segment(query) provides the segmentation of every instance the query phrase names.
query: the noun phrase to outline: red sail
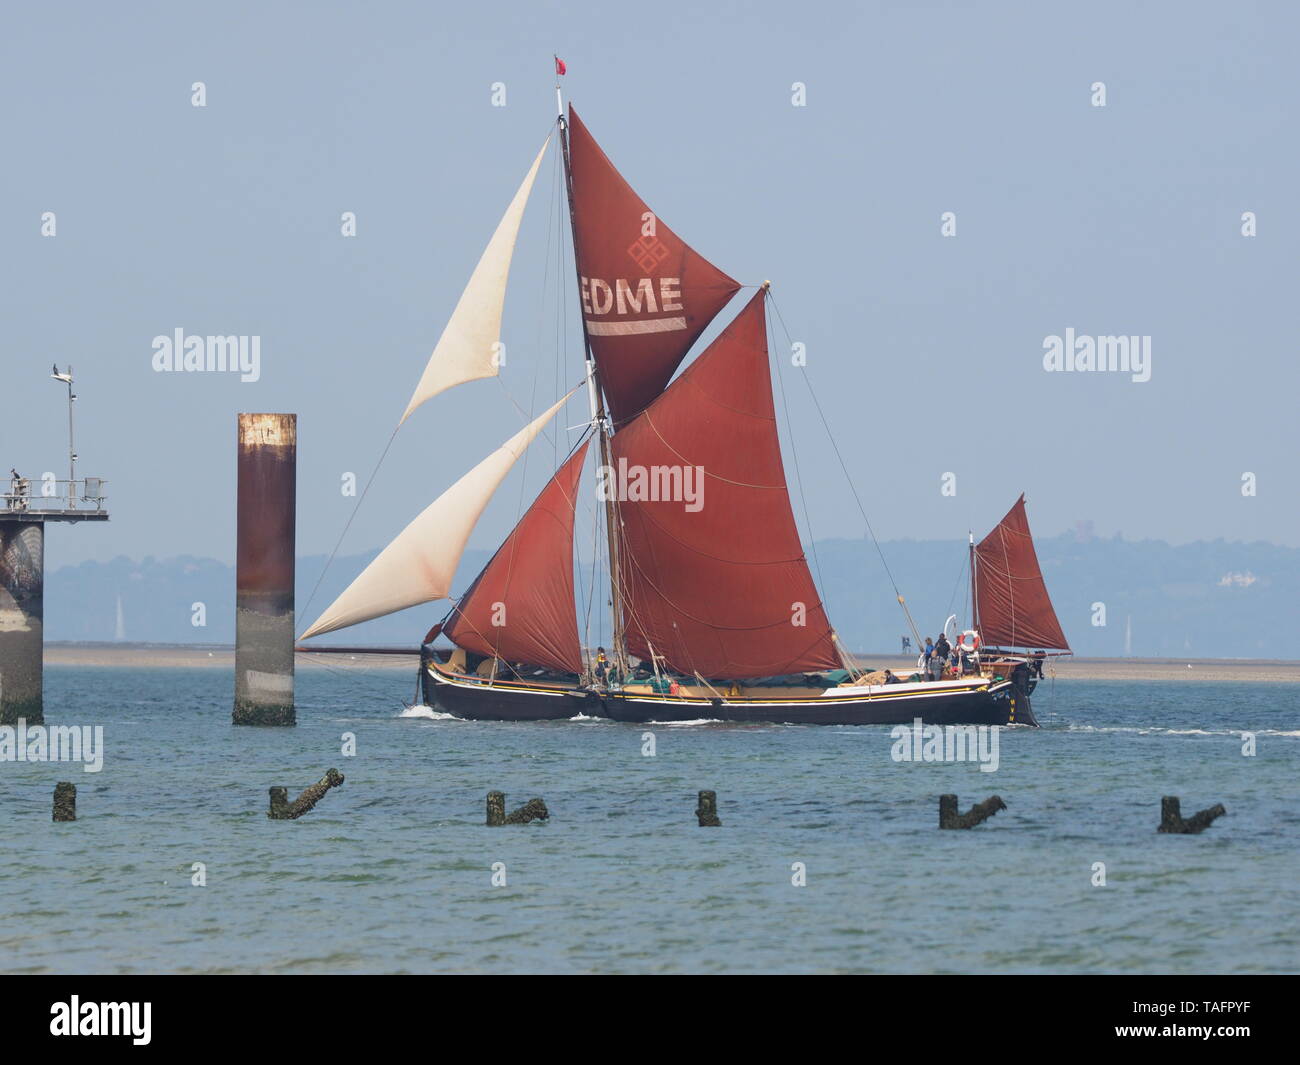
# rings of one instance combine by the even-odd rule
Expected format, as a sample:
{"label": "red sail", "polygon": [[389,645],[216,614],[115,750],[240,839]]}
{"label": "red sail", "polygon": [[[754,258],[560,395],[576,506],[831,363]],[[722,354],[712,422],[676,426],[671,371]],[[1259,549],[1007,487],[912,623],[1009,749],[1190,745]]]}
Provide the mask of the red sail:
{"label": "red sail", "polygon": [[557,471],[459,603],[443,632],[454,644],[473,652],[577,674],[583,669],[576,618],[573,569],[573,532],[576,491],[588,445],[584,443]]}
{"label": "red sail", "polygon": [[621,176],[570,107],[570,151],[577,257],[583,314],[609,408],[616,425],[631,419],[663,391],[691,345],[741,286],[696,253],[653,213]]}
{"label": "red sail", "polygon": [[721,335],[652,405],[611,439],[622,526],[622,580],[628,650],[647,660],[652,651],[676,671],[725,680],[840,668],[830,626],[805,560],[788,495],[779,445],[768,365],[764,292],[760,291]]}
{"label": "red sail", "polygon": [[976,547],[975,588],[979,630],[983,644],[1007,648],[1069,649],[1044,583],[1031,536],[1022,495],[1004,518]]}

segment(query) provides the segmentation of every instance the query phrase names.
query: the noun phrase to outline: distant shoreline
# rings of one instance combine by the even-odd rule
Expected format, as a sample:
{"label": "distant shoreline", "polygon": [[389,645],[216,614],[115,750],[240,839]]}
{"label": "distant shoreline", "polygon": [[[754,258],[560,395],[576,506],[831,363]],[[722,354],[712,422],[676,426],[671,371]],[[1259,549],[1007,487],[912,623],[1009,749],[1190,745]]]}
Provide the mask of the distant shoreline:
{"label": "distant shoreline", "polygon": [[[1232,681],[1300,683],[1300,660],[1198,659],[1130,659],[1068,658],[1048,661],[1048,676],[1054,668],[1057,680],[1091,680]],[[227,645],[166,645],[98,643],[46,643],[45,665],[102,668],[209,668],[234,669],[234,649]],[[296,657],[297,670],[346,667],[394,670],[415,670],[414,648],[412,655],[353,652],[337,653],[299,653]],[[863,664],[897,671],[914,668],[915,657],[893,655],[858,655],[857,660]]]}

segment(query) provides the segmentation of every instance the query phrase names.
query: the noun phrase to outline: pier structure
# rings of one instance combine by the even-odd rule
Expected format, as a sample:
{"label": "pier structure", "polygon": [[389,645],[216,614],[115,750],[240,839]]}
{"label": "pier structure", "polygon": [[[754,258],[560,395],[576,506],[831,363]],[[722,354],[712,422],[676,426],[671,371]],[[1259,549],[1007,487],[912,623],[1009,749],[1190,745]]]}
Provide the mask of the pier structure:
{"label": "pier structure", "polygon": [[30,724],[43,724],[43,599],[45,524],[53,522],[108,521],[103,480],[96,478],[65,481],[43,478],[34,482],[11,469],[7,490],[0,498],[0,725],[13,725],[23,718]]}
{"label": "pier structure", "polygon": [[55,364],[50,377],[67,386],[69,443],[68,447],[69,479],[59,481],[51,472],[34,479],[10,467],[7,491],[0,497],[0,725],[13,725],[24,719],[30,724],[43,724],[43,604],[45,523],[53,522],[108,521],[103,478],[76,478],[73,375],[72,366],[61,372]]}
{"label": "pier structure", "polygon": [[235,689],[232,722],[237,725],[291,726],[296,723],[294,700],[294,596],[296,504],[296,414],[239,413],[237,429],[237,536]]}

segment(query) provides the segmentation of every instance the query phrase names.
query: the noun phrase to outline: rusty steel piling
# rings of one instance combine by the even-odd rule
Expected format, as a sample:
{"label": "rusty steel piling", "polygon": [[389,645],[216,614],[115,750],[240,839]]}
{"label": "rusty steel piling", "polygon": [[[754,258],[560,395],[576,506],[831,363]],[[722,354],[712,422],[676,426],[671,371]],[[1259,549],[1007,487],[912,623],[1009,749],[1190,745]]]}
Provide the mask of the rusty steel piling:
{"label": "rusty steel piling", "polygon": [[238,415],[238,468],[235,691],[232,719],[235,725],[290,726],[296,724],[294,701],[294,601],[296,493],[296,414],[242,413]]}

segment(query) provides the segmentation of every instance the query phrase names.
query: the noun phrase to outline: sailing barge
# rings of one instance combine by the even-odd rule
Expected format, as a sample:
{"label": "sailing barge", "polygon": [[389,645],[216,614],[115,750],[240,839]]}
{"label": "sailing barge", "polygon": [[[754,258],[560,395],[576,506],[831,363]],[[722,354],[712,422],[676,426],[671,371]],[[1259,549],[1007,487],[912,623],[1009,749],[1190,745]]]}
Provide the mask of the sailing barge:
{"label": "sailing barge", "polygon": [[[711,720],[814,724],[1037,724],[1029,702],[1046,651],[1068,651],[1036,559],[1022,498],[984,540],[970,547],[972,618],[970,628],[952,637],[960,650],[937,676],[884,677],[860,672],[838,641],[803,553],[784,474],[768,359],[767,284],[759,285],[727,327],[674,380],[673,375],[699,336],[743,286],[699,255],[658,218],[618,172],[571,106],[566,117],[557,84],[558,132],[581,312],[590,421],[568,456],[476,579],[420,644],[420,685],[425,703],[466,719],[523,721],[599,716],[630,722]],[[304,633],[306,639],[451,595],[452,579],[474,525],[515,461],[583,384],[579,385],[456,482],[407,526]],[[508,272],[523,212],[549,142],[548,137],[489,242],[401,418],[452,386],[498,374],[497,350]],[[612,636],[610,657],[597,659],[580,641],[574,579],[574,527],[589,451],[595,451],[595,518],[602,529]],[[439,636],[452,644],[450,652],[433,648]]]}

